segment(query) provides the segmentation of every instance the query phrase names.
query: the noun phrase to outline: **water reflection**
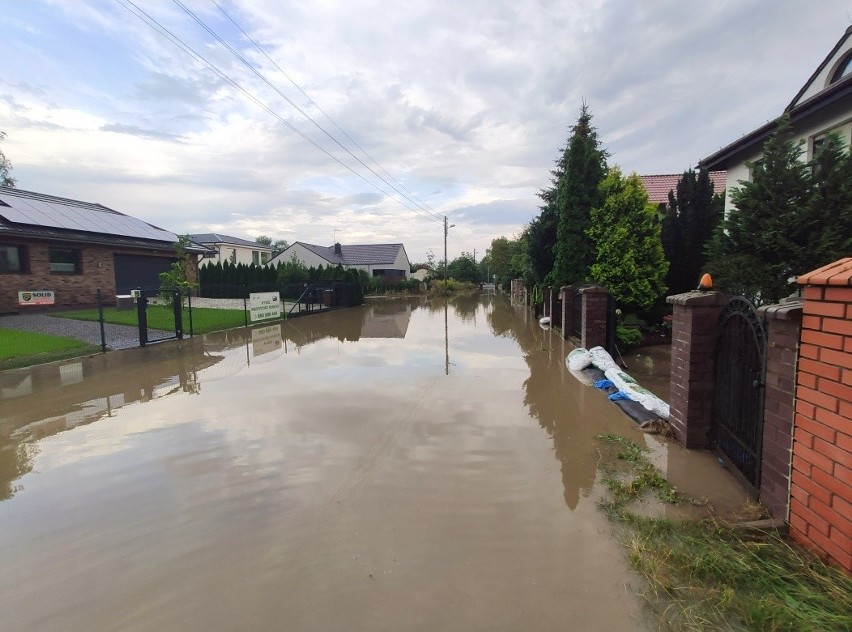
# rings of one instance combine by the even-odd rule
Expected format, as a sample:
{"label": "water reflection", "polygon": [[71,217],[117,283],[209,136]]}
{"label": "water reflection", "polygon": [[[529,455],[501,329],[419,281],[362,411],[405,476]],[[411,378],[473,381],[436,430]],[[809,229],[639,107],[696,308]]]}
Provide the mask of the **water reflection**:
{"label": "water reflection", "polygon": [[37,441],[45,437],[108,417],[118,408],[136,402],[144,402],[178,392],[197,393],[200,388],[199,372],[216,364],[223,357],[210,354],[199,338],[171,345],[100,355],[68,363],[43,365],[24,370],[1,372],[0,378],[0,500],[8,499],[20,489],[13,482],[32,469],[32,460],[37,453]]}
{"label": "water reflection", "polygon": [[[305,346],[327,338],[335,338],[342,341],[357,341],[362,338],[405,338],[412,313],[424,299],[414,301],[388,300],[369,304],[361,309],[347,310],[344,317],[315,316],[246,329],[242,328],[169,344],[96,356],[65,363],[44,365],[0,374],[0,501],[10,498],[22,488],[14,482],[32,470],[32,461],[38,453],[38,440],[83,425],[113,416],[115,409],[137,402],[144,402],[178,393],[200,393],[202,381],[210,382],[234,375],[250,365],[254,358],[299,350]],[[231,352],[242,347],[246,349],[245,359]]]}
{"label": "water reflection", "polygon": [[498,620],[505,629],[636,629],[638,603],[624,587],[628,572],[599,512],[581,499],[594,473],[593,434],[625,420],[593,390],[585,422],[579,417],[585,390],[563,374],[564,342],[497,296],[475,302],[470,299],[389,301],[87,360],[0,376],[4,480],[14,498],[0,504],[0,563],[0,618],[9,629],[208,629],[379,630],[488,629]]}

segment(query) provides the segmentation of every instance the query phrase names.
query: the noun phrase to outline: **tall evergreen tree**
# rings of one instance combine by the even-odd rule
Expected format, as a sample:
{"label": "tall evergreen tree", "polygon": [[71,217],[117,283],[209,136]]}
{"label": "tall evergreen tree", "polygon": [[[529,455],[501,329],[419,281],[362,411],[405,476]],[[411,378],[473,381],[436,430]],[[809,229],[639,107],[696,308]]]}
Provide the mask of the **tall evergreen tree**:
{"label": "tall evergreen tree", "polygon": [[587,279],[590,267],[594,261],[594,250],[587,234],[590,224],[590,211],[600,203],[599,185],[605,176],[607,168],[606,163],[607,153],[601,146],[596,130],[591,124],[592,115],[584,102],[577,122],[574,126],[561,163],[563,172],[557,183],[555,202],[559,217],[553,269],[550,280],[553,285],[564,285]]}
{"label": "tall evergreen tree", "polygon": [[801,160],[801,143],[794,142],[788,117],[784,116],[765,144],[762,158],[747,164],[752,171],[752,180],[742,182],[732,191],[731,198],[734,206],[717,228],[709,246],[710,262],[708,266],[719,286],[726,291],[744,295],[758,303],[774,302],[788,295],[794,288],[793,278],[815,267],[811,244],[815,236],[810,207],[812,184],[809,166]]}
{"label": "tall evergreen tree", "polygon": [[722,196],[714,194],[712,182],[707,171],[703,168],[697,173],[690,169],[684,172],[677,184],[676,191],[669,191],[669,201],[662,224],[662,241],[665,254],[669,264],[666,283],[672,295],[694,290],[706,265],[707,257],[704,250],[716,226],[722,217],[724,204]]}
{"label": "tall evergreen tree", "polygon": [[813,192],[810,204],[810,219],[815,235],[810,244],[813,255],[813,268],[828,264],[840,257],[852,255],[852,152],[843,142],[839,134],[833,133],[827,136],[822,143],[811,164],[814,182]]}
{"label": "tall evergreen tree", "polygon": [[595,261],[590,268],[590,276],[595,282],[607,287],[612,295],[628,309],[649,309],[665,291],[664,280],[668,264],[665,259],[660,236],[661,228],[657,218],[655,206],[649,202],[647,192],[639,176],[634,173],[624,178],[619,167],[612,167],[600,185],[601,204],[592,210],[588,236],[594,246]]}

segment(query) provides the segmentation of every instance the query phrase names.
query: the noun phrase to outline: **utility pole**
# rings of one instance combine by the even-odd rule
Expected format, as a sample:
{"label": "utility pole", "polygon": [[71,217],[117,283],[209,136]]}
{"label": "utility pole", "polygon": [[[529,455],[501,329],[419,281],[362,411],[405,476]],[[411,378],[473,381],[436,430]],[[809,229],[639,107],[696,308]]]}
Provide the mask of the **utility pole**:
{"label": "utility pole", "polygon": [[455,224],[448,224],[448,220],[447,216],[444,216],[444,280],[448,279],[447,278],[447,269],[448,265],[447,256],[447,237],[449,228],[455,227]]}

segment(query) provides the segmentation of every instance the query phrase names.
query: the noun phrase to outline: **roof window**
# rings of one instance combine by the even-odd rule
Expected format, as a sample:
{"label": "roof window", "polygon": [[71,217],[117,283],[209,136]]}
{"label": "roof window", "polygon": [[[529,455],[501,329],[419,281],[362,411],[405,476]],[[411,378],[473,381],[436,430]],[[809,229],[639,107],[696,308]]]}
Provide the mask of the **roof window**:
{"label": "roof window", "polygon": [[832,84],[843,79],[851,74],[852,74],[852,53],[851,53],[846,55],[846,56],[837,67],[829,83]]}

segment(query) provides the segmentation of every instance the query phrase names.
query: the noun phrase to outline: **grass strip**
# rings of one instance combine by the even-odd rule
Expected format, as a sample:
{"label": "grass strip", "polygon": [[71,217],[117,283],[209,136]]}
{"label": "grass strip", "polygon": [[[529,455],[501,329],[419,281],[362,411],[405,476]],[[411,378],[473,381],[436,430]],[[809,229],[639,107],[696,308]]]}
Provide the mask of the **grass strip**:
{"label": "grass strip", "polygon": [[[245,325],[245,312],[241,309],[227,309],[199,308],[193,307],[192,312],[193,333],[202,334],[241,326]],[[174,331],[174,315],[171,307],[162,305],[147,305],[147,325],[151,329]],[[106,323],[138,327],[138,318],[136,309],[126,310],[119,310],[114,307],[103,307],[104,320]],[[99,321],[98,309],[88,309],[52,313],[51,316],[88,321]],[[184,331],[189,331],[189,308],[184,308],[182,314]]]}
{"label": "grass strip", "polygon": [[100,352],[99,347],[71,338],[41,333],[0,328],[0,370],[17,368]]}
{"label": "grass strip", "polygon": [[632,567],[645,578],[648,588],[643,597],[659,617],[662,629],[683,630],[801,630],[812,631],[852,630],[852,578],[789,542],[776,531],[760,532],[748,531],[712,518],[699,521],[676,521],[639,515],[630,510],[630,503],[650,493],[667,502],[684,502],[688,500],[671,487],[648,459],[644,449],[631,441],[614,435],[600,435],[598,439],[615,450],[615,462],[602,460],[601,468],[609,495],[599,503],[609,518],[623,526],[622,536]]}

